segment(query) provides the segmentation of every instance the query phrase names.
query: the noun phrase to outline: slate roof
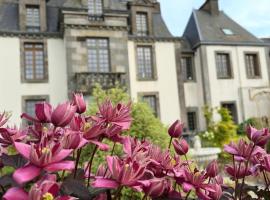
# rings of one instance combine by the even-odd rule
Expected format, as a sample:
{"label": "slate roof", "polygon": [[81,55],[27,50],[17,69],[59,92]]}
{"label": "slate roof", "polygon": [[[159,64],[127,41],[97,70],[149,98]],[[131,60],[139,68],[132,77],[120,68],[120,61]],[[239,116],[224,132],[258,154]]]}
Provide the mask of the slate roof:
{"label": "slate roof", "polygon": [[[262,45],[265,43],[253,35],[237,23],[222,11],[220,11],[218,15],[212,15],[208,12],[203,10],[193,10],[192,14],[184,32],[184,36],[190,43],[193,48],[200,44],[222,44],[245,45]],[[231,35],[226,35],[222,30],[223,28],[232,30],[231,31],[235,34]]]}
{"label": "slate roof", "polygon": [[[81,0],[47,0],[47,33],[60,33],[60,13],[61,9],[87,9],[81,4]],[[0,32],[9,33],[16,33],[20,32],[19,27],[19,14],[18,16],[19,9],[18,0],[0,0]],[[153,30],[153,37],[162,37],[164,38],[173,37],[166,25],[160,13],[153,13],[153,25],[152,23]],[[135,0],[109,0],[109,7],[106,9],[115,12],[124,12],[128,13],[127,3]]]}

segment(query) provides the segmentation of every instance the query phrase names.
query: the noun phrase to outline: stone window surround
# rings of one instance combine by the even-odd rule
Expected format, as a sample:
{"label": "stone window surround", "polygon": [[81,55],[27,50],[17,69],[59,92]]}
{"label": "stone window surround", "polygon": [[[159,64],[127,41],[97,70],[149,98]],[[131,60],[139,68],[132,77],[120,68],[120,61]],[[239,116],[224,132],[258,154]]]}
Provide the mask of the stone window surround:
{"label": "stone window surround", "polygon": [[[21,74],[21,82],[24,83],[47,83],[49,82],[48,63],[48,53],[47,40],[45,39],[41,40],[37,39],[21,39],[20,42],[20,56]],[[44,79],[37,79],[29,80],[25,78],[25,61],[24,48],[24,44],[27,43],[41,43],[43,44],[44,52]]]}
{"label": "stone window surround", "polygon": [[[215,51],[215,59],[216,69],[216,73],[217,79],[221,80],[224,79],[234,79],[233,63],[232,62],[232,55],[231,51]],[[217,58],[218,54],[228,54],[229,60],[229,64],[230,76],[228,77],[219,77],[217,67],[218,69],[217,64],[218,66],[217,62]]]}
{"label": "stone window surround", "polygon": [[161,119],[160,104],[159,92],[155,92],[155,91],[153,92],[138,92],[138,100],[141,101],[142,101],[142,97],[145,96],[155,96],[156,100],[156,110],[157,118]]}
{"label": "stone window surround", "polygon": [[[155,48],[155,44],[153,43],[136,43],[135,46],[135,57],[136,73],[137,81],[157,81],[158,79],[157,70],[156,55]],[[152,49],[151,54],[152,52],[152,66],[153,74],[153,78],[141,78],[139,77],[138,68],[138,61],[137,48],[140,47],[151,47]]]}
{"label": "stone window surround", "polygon": [[[223,104],[233,104],[235,107],[236,123],[240,122],[239,121],[238,110],[237,105],[237,101],[222,101],[220,102],[220,106],[221,108]],[[232,119],[233,121],[235,120],[233,119]]]}
{"label": "stone window surround", "polygon": [[[194,57],[194,53],[182,53],[181,55],[181,59],[184,58],[190,57],[191,59],[192,71],[193,75],[193,79],[191,80],[187,79],[185,76],[185,74],[183,79],[185,83],[186,82],[197,82],[196,77],[195,61]],[[183,72],[183,67],[180,61],[181,68],[181,72]]]}
{"label": "stone window surround", "polygon": [[[260,55],[258,51],[244,51],[244,59],[245,65],[246,75],[247,79],[261,79],[262,77],[261,64],[260,59]],[[246,55],[249,55],[247,54],[251,54],[256,56],[257,58],[257,65],[256,67],[258,68],[259,72],[260,75],[258,76],[249,76],[247,70],[247,66]]]}
{"label": "stone window surround", "polygon": [[45,32],[47,29],[47,23],[46,18],[47,20],[46,13],[46,0],[38,0],[40,1],[34,0],[19,0],[19,26],[21,31],[27,31],[26,28],[26,7],[29,6],[39,6],[40,14],[40,30],[41,32]]}
{"label": "stone window surround", "polygon": [[[190,112],[195,112],[195,119],[196,117],[195,122],[196,124],[195,125],[196,127],[194,131],[198,131],[199,129],[199,117],[198,116],[199,112],[199,108],[197,107],[186,107],[186,115]],[[188,127],[188,116],[187,118],[187,125]],[[189,131],[189,127],[186,128],[188,128]]]}
{"label": "stone window surround", "polygon": [[[22,112],[25,112],[26,110],[26,101],[29,100],[38,100],[45,99],[47,103],[48,102],[49,104],[50,100],[50,96],[48,95],[26,95],[22,96],[21,100]],[[24,125],[26,125],[26,121],[24,119],[23,124]]]}

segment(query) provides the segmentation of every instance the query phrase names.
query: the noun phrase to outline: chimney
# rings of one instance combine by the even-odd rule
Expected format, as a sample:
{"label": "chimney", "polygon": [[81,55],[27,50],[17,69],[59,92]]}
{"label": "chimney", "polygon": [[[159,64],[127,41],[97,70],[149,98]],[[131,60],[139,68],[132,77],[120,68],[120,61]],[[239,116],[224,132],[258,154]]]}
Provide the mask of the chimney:
{"label": "chimney", "polygon": [[203,10],[211,14],[212,15],[219,15],[219,9],[218,0],[206,0],[206,2],[201,6],[199,10]]}

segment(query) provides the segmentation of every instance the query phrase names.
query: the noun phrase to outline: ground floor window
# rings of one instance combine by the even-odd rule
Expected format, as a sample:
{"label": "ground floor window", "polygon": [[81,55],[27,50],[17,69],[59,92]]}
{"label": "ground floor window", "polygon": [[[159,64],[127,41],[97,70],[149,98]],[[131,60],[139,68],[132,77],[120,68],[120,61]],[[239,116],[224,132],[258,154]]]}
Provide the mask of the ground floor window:
{"label": "ground floor window", "polygon": [[222,102],[221,105],[222,107],[228,109],[228,110],[230,113],[234,122],[237,124],[238,123],[237,110],[236,103],[234,102]]}

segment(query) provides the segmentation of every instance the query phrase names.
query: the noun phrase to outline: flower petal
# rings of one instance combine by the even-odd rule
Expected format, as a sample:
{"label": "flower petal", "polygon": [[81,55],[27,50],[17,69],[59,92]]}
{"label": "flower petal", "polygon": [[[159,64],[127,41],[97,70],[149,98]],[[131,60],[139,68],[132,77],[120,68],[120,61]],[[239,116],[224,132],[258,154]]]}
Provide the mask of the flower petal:
{"label": "flower petal", "polygon": [[110,147],[109,146],[109,145],[99,142],[95,140],[89,140],[89,142],[94,144],[98,146],[100,150],[104,151],[108,151]]}
{"label": "flower petal", "polygon": [[61,161],[63,162],[59,162],[47,165],[48,166],[44,167],[45,170],[49,172],[53,172],[65,170],[70,171],[74,169],[75,168],[74,161]]}
{"label": "flower petal", "polygon": [[53,163],[61,161],[67,157],[71,154],[73,150],[71,149],[62,149],[60,152],[53,156],[52,160],[52,164]]}
{"label": "flower petal", "polygon": [[31,146],[23,143],[15,142],[14,144],[17,151],[23,156],[27,159],[29,160],[30,158]]}
{"label": "flower petal", "polygon": [[32,180],[40,174],[41,170],[41,169],[33,165],[30,164],[16,170],[13,174],[13,178],[18,184],[22,184]]}
{"label": "flower petal", "polygon": [[10,188],[5,194],[4,193],[3,200],[28,200],[28,195],[23,189],[16,187],[12,187],[14,188]]}
{"label": "flower petal", "polygon": [[108,179],[107,179],[100,177],[96,177],[96,179],[92,184],[93,187],[100,188],[105,188],[116,189],[119,185],[116,181]]}

